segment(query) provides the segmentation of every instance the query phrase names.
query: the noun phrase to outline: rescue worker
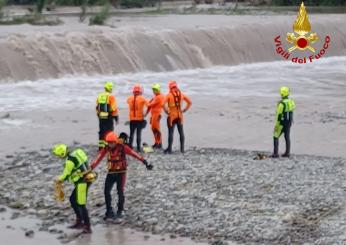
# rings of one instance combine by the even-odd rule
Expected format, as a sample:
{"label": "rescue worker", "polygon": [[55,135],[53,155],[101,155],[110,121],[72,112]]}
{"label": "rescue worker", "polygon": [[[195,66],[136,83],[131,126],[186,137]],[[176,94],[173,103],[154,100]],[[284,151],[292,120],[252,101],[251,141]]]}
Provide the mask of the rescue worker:
{"label": "rescue worker", "polygon": [[[175,126],[177,126],[180,137],[180,149],[181,153],[184,153],[184,142],[185,140],[183,128],[183,113],[189,110],[192,104],[191,100],[179,90],[176,81],[169,81],[169,93],[165,96],[164,110],[168,116],[167,118],[168,134],[168,145],[167,149],[165,149],[164,153],[172,154],[172,150],[174,130]],[[183,110],[182,108],[182,104],[184,100],[187,105]]]}
{"label": "rescue worker", "polygon": [[76,229],[82,229],[82,233],[92,233],[90,226],[90,221],[87,208],[86,207],[87,198],[87,194],[90,183],[86,182],[88,181],[85,177],[87,174],[89,169],[88,164],[88,159],[87,155],[83,150],[78,148],[70,152],[68,148],[65,144],[58,144],[53,147],[52,153],[56,156],[60,158],[65,160],[65,163],[63,173],[55,179],[56,184],[60,184],[67,180],[74,183],[75,187],[69,199],[76,216],[75,224],[69,226],[69,228]]}
{"label": "rescue worker", "polygon": [[[106,207],[105,220],[108,219],[122,218],[124,215],[124,204],[125,200],[124,191],[126,179],[127,164],[126,155],[129,155],[141,161],[145,165],[148,170],[153,170],[153,165],[149,164],[143,157],[138,154],[125,144],[123,139],[119,139],[115,133],[111,132],[106,135],[105,141],[106,140],[108,144],[104,149],[102,149],[99,153],[94,161],[92,162],[91,167],[93,170],[99,164],[106,154],[108,154],[108,158],[107,162],[108,166],[108,173],[105,182],[104,193],[105,197]],[[118,206],[116,215],[114,214],[111,202],[111,190],[115,182],[117,186],[118,200]]]}
{"label": "rescue worker", "polygon": [[277,106],[275,121],[274,135],[274,150],[272,156],[274,159],[279,157],[278,150],[279,152],[279,139],[283,132],[284,134],[286,145],[286,150],[282,157],[289,157],[290,155],[291,142],[290,141],[290,129],[293,122],[293,112],[295,108],[295,104],[292,99],[288,98],[290,91],[288,87],[281,87],[280,89],[281,99]]}
{"label": "rescue worker", "polygon": [[144,113],[143,111],[145,106],[148,106],[148,102],[142,95],[142,89],[140,85],[136,84],[133,88],[133,95],[128,97],[127,101],[129,108],[130,131],[130,135],[129,142],[130,147],[133,148],[133,143],[135,131],[136,133],[137,151],[140,152],[141,150],[141,135],[142,129],[146,127],[146,122],[144,119]]}
{"label": "rescue worker", "polygon": [[104,87],[105,91],[105,92],[99,94],[97,98],[96,104],[96,109],[97,115],[99,119],[99,150],[101,150],[104,146],[105,148],[106,143],[104,140],[105,135],[109,132],[114,130],[114,126],[113,119],[118,125],[119,121],[118,110],[116,101],[115,96],[111,94],[113,89],[113,83],[111,82],[106,82]]}
{"label": "rescue worker", "polygon": [[150,124],[154,137],[155,144],[151,147],[159,149],[163,148],[162,147],[162,142],[161,131],[160,126],[161,114],[165,100],[165,96],[160,93],[160,85],[155,83],[152,87],[153,93],[154,93],[154,97],[149,101],[148,109],[146,113],[146,116],[150,111],[151,113]]}

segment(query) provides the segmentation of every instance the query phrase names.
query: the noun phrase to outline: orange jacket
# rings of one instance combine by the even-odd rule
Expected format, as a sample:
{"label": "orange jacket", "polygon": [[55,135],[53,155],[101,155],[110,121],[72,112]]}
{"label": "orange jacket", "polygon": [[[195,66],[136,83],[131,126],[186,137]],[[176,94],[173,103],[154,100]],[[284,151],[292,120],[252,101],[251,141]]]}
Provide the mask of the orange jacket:
{"label": "orange jacket", "polygon": [[92,162],[90,166],[92,169],[96,168],[99,163],[100,163],[107,153],[108,153],[108,161],[107,159],[108,167],[108,171],[111,172],[126,172],[127,168],[127,164],[126,155],[129,155],[141,161],[145,160],[144,159],[143,157],[131,149],[129,146],[121,144],[117,144],[116,148],[112,149],[108,146],[107,146],[100,151],[97,156]]}
{"label": "orange jacket", "polygon": [[148,103],[146,99],[141,95],[133,95],[128,97],[127,102],[129,106],[129,117],[130,121],[137,120],[139,121],[144,120],[144,114],[143,112],[144,106],[148,106]]}
{"label": "orange jacket", "polygon": [[154,94],[156,95],[149,101],[148,107],[151,112],[151,115],[156,114],[161,114],[163,107],[163,106],[165,102],[165,96],[159,93],[158,94]]}
{"label": "orange jacket", "polygon": [[100,107],[100,102],[102,102],[102,96],[106,96],[106,100],[107,108],[106,110],[109,112],[109,116],[118,116],[118,110],[116,101],[115,96],[111,94],[108,92],[104,92],[99,94],[96,100],[96,111],[98,116],[100,117],[101,108]]}
{"label": "orange jacket", "polygon": [[[183,112],[187,111],[191,106],[192,104],[190,98],[183,94],[180,90],[176,89],[171,90],[166,96],[165,101],[165,110],[168,114],[170,121],[170,125],[173,120],[180,118],[182,124],[183,120]],[[182,111],[182,104],[184,100],[187,104],[186,106]]]}

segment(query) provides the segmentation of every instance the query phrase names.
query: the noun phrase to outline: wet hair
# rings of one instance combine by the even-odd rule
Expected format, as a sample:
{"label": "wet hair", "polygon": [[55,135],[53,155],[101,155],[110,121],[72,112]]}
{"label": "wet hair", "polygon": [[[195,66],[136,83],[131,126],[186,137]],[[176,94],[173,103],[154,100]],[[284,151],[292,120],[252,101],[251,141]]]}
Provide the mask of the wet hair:
{"label": "wet hair", "polygon": [[125,132],[121,132],[118,138],[123,140],[123,143],[126,144],[128,143],[128,136]]}

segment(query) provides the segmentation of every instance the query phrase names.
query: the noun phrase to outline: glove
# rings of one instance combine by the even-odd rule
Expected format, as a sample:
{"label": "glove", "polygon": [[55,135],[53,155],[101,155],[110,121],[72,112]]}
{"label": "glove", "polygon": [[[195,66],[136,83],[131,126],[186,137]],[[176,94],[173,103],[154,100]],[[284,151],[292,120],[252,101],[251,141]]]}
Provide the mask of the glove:
{"label": "glove", "polygon": [[152,170],[153,169],[153,165],[149,164],[144,158],[143,163],[146,167],[147,169],[148,170]]}

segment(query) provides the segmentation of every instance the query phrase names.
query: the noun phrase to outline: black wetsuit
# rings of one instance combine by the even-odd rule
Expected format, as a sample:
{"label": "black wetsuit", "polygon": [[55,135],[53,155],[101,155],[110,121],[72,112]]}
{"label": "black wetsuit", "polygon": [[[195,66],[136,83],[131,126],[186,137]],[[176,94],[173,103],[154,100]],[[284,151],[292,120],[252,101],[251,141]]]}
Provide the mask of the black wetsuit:
{"label": "black wetsuit", "polygon": [[124,200],[125,202],[124,190],[126,178],[126,172],[122,172],[124,173],[108,173],[105,182],[104,192],[106,205],[106,216],[111,216],[113,215],[112,202],[111,191],[115,183],[116,183],[118,196],[118,208],[117,213],[120,214],[124,209]]}
{"label": "black wetsuit", "polygon": [[137,151],[139,152],[141,149],[141,134],[142,130],[145,126],[146,123],[145,120],[137,121],[139,120],[134,120],[130,121],[130,131],[129,144],[132,149],[133,144],[134,136],[136,130],[136,135]]}
{"label": "black wetsuit", "polygon": [[280,131],[279,137],[274,137],[274,156],[278,156],[279,146],[279,138],[282,134],[283,132],[284,136],[286,145],[286,150],[283,156],[289,156],[290,154],[291,144],[290,135],[290,131],[293,121],[293,113],[291,110],[290,112],[286,111],[286,104],[282,102],[279,103],[282,103],[284,107],[283,112],[283,116],[280,123],[282,126],[281,133]]}
{"label": "black wetsuit", "polygon": [[168,135],[168,147],[166,150],[167,153],[171,153],[172,151],[173,140],[174,136],[174,130],[176,125],[180,136],[180,150],[183,154],[184,152],[184,144],[185,138],[184,134],[183,125],[181,122],[180,118],[178,118],[172,121],[172,126],[170,126],[169,122],[169,118],[167,119]]}

